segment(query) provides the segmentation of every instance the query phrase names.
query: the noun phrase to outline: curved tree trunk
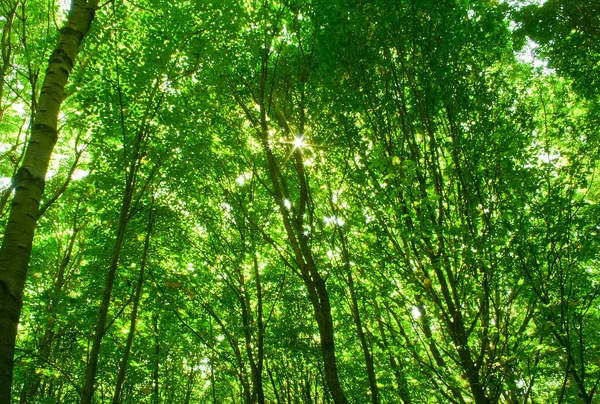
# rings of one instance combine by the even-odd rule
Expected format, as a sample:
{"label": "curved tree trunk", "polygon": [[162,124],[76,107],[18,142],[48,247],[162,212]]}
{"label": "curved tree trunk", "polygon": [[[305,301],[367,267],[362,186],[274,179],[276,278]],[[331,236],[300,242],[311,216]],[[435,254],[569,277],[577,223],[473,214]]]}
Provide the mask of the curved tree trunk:
{"label": "curved tree trunk", "polygon": [[34,233],[37,221],[39,207],[51,154],[57,141],[57,124],[60,107],[64,97],[64,89],[74,65],[80,44],[88,32],[94,17],[98,0],[72,0],[69,16],[66,25],[60,32],[55,50],[50,58],[31,132],[31,136],[22,164],[13,180],[14,188],[14,197],[0,252],[0,404],[10,403],[14,352],[18,323],[23,302],[23,293],[30,259]]}

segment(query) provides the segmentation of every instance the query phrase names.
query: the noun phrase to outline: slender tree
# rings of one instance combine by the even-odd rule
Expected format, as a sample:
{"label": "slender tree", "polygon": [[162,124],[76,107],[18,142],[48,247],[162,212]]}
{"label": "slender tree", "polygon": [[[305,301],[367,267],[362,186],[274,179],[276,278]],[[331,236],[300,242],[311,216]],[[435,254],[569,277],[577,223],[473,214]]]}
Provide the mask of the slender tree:
{"label": "slender tree", "polygon": [[136,330],[138,311],[140,304],[142,290],[144,282],[144,274],[147,266],[152,228],[154,221],[152,207],[151,205],[148,221],[147,228],[142,255],[142,260],[140,266],[140,270],[134,293],[130,325],[128,333],[124,352],[120,363],[116,386],[112,402],[116,404],[120,403],[121,394],[125,380],[126,372],[131,352],[132,345]]}

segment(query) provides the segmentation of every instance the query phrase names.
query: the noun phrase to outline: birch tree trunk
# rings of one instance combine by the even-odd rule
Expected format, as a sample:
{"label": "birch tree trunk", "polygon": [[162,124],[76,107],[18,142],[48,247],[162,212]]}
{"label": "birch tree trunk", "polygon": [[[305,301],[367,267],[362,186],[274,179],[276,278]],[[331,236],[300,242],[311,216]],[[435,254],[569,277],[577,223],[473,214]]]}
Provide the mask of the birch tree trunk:
{"label": "birch tree trunk", "polygon": [[60,32],[55,50],[50,57],[31,131],[31,135],[22,164],[13,179],[14,197],[0,252],[0,404],[10,403],[15,343],[19,319],[23,302],[23,295],[40,202],[44,188],[46,175],[52,151],[57,141],[57,124],[60,107],[64,98],[64,89],[75,63],[79,48],[91,25],[99,0],[72,0],[67,22]]}

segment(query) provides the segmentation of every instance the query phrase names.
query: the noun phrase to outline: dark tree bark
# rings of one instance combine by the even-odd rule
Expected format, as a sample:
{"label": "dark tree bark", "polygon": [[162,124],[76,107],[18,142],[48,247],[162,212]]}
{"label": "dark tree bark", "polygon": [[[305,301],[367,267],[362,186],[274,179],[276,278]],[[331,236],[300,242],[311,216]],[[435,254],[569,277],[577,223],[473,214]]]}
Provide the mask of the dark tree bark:
{"label": "dark tree bark", "polygon": [[[250,299],[248,295],[243,272],[239,272],[240,287],[237,291],[242,313],[242,319],[244,330],[244,334],[246,349],[246,353],[250,364],[252,384],[252,391],[250,395],[250,402],[260,404],[264,404],[264,393],[262,376],[264,353],[264,329],[263,322],[262,293],[256,257],[253,257],[254,278],[255,278],[257,293],[257,337],[255,342],[251,330],[254,320],[250,312]],[[257,346],[257,351],[255,355],[253,348],[254,342]]]}

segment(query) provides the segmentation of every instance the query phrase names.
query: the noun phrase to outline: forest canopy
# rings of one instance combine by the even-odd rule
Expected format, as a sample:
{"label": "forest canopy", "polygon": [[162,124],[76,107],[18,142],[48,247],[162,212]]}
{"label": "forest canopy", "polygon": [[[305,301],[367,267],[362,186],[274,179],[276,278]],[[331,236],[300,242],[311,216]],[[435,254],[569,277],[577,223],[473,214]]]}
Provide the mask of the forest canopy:
{"label": "forest canopy", "polygon": [[368,0],[107,0],[0,1],[0,403],[260,403],[404,403],[597,403],[600,380],[600,190],[598,183],[600,90],[600,5],[597,0]]}

